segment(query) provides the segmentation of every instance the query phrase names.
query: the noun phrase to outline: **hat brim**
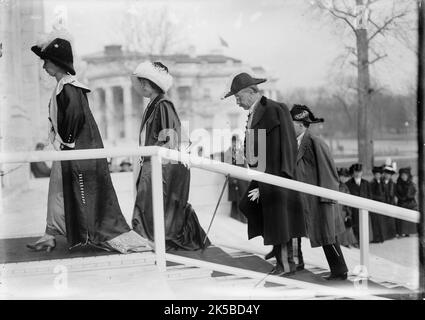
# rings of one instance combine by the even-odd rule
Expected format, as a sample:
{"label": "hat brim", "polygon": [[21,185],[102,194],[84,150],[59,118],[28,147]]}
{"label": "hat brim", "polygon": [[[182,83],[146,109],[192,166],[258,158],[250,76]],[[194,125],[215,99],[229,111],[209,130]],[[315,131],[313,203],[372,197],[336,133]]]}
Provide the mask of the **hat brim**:
{"label": "hat brim", "polygon": [[393,169],[386,168],[382,171],[385,173],[386,172],[393,174],[394,174],[397,172]]}
{"label": "hat brim", "polygon": [[[253,82],[248,85],[244,87],[240,88],[238,92],[252,85],[257,85],[263,83],[267,81],[267,79],[265,79],[253,78]],[[237,92],[230,91],[222,98],[225,99],[236,94]]]}
{"label": "hat brim", "polygon": [[75,75],[76,73],[74,68],[72,64],[68,64],[52,56],[47,55],[43,54],[41,47],[35,45],[31,47],[31,51],[34,53],[43,60],[48,59],[50,60],[63,69],[68,72],[72,75]]}

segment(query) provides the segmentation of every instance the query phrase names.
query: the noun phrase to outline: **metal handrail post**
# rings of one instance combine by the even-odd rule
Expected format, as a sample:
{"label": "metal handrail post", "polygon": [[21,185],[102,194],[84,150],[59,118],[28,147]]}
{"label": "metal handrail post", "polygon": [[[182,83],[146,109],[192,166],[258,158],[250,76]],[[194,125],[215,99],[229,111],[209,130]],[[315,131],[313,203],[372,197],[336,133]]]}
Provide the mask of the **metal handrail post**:
{"label": "metal handrail post", "polygon": [[165,238],[164,210],[163,195],[163,188],[162,165],[162,158],[158,155],[154,155],[151,157],[152,175],[152,193],[153,207],[154,229],[154,238],[156,259],[156,263],[158,268],[160,272],[166,272]]}
{"label": "metal handrail post", "polygon": [[359,209],[359,221],[360,253],[361,275],[368,278],[369,276],[369,212],[363,209]]}

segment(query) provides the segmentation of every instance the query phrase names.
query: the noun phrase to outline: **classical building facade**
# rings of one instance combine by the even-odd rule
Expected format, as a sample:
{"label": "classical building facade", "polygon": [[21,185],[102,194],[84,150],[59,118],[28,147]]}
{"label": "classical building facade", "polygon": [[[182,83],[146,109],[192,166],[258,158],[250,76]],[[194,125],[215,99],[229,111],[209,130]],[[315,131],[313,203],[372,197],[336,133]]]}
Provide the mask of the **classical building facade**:
{"label": "classical building facade", "polygon": [[[174,79],[173,85],[168,95],[173,101],[181,119],[187,127],[189,135],[196,129],[203,129],[212,134],[214,129],[222,129],[239,130],[245,128],[246,113],[235,104],[235,98],[221,99],[226,91],[230,89],[230,82],[234,75],[244,71],[252,74],[257,77],[264,77],[269,80],[260,87],[265,95],[273,99],[277,98],[276,80],[268,75],[262,67],[251,67],[245,64],[240,60],[218,53],[203,55],[192,55],[180,54],[155,56],[125,51],[118,45],[109,45],[101,52],[81,57],[86,65],[84,75],[87,82],[93,93],[90,98],[93,113],[98,123],[105,144],[110,146],[135,145],[138,140],[141,119],[146,103],[132,83],[130,75],[138,63],[146,60],[163,62],[168,68]],[[221,148],[216,146],[215,151]]]}

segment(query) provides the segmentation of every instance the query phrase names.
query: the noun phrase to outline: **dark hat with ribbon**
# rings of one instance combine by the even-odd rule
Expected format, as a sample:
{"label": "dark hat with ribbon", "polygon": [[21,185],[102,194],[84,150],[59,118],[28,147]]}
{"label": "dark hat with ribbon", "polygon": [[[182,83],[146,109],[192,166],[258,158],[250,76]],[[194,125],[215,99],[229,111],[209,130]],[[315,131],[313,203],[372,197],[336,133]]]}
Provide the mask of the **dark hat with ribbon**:
{"label": "dark hat with ribbon", "polygon": [[351,165],[349,169],[349,170],[351,174],[355,172],[355,171],[359,172],[363,170],[363,167],[361,163],[357,163],[352,165]]}
{"label": "dark hat with ribbon", "polygon": [[73,64],[73,57],[71,43],[67,40],[59,38],[55,38],[54,40],[47,45],[44,49],[37,45],[32,46],[31,49],[37,56],[44,60],[46,59],[50,60],[55,64],[60,67],[64,69],[64,71],[68,72],[72,75],[75,75],[75,72]]}
{"label": "dark hat with ribbon", "polygon": [[411,176],[411,167],[403,167],[405,168],[400,168],[399,171],[399,175],[401,175],[403,173],[408,174],[406,175]]}
{"label": "dark hat with ribbon", "polygon": [[291,110],[290,111],[293,121],[297,121],[309,123],[319,123],[324,122],[324,118],[316,118],[312,112],[307,106],[303,105],[294,104]]}
{"label": "dark hat with ribbon", "polygon": [[345,168],[338,168],[337,170],[338,176],[342,176],[349,177],[350,175],[349,169]]}
{"label": "dark hat with ribbon", "polygon": [[248,87],[253,85],[257,85],[266,81],[268,80],[264,79],[254,78],[247,73],[241,73],[237,75],[236,75],[233,80],[231,86],[231,90],[223,97],[225,98],[229,97],[235,94],[241,90]]}
{"label": "dark hat with ribbon", "polygon": [[373,174],[377,173],[381,173],[382,175],[383,171],[383,166],[375,166],[372,168],[372,172]]}

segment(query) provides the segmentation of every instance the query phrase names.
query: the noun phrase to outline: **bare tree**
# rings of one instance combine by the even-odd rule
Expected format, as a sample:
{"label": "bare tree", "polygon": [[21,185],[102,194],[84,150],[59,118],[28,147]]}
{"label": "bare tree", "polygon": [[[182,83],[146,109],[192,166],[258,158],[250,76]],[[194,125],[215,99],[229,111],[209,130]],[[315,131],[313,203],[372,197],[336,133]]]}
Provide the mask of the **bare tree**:
{"label": "bare tree", "polygon": [[179,23],[166,7],[158,8],[152,8],[144,7],[132,1],[124,15],[121,28],[124,41],[124,47],[131,51],[136,51],[152,55],[161,55],[173,53],[184,41],[181,33],[182,27]]}
{"label": "bare tree", "polygon": [[401,42],[410,49],[415,50],[410,34],[415,24],[411,22],[415,14],[416,6],[415,1],[409,0],[315,0],[314,5],[323,12],[327,12],[334,21],[340,23],[354,35],[353,44],[346,47],[345,59],[352,57],[355,58],[348,62],[357,68],[357,83],[356,87],[358,100],[358,111],[357,128],[359,161],[363,163],[367,171],[373,166],[373,145],[369,113],[371,96],[375,89],[371,86],[370,73],[370,66],[387,57],[386,47],[383,42],[391,37],[394,40]]}

